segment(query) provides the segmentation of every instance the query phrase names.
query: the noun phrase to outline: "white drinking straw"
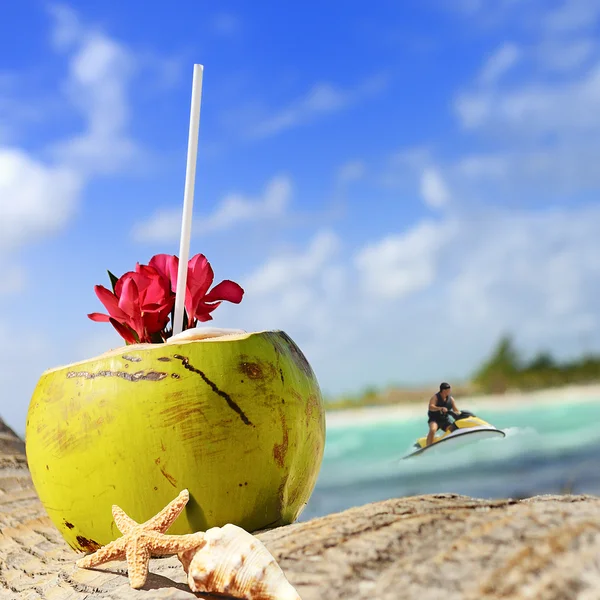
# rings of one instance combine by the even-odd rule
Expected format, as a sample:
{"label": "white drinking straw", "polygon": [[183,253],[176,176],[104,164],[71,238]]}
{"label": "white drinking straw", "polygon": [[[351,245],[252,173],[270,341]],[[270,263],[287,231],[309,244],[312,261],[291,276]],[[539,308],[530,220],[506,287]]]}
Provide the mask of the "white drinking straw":
{"label": "white drinking straw", "polygon": [[179,261],[173,325],[173,335],[180,333],[183,328],[183,317],[185,302],[188,263],[193,213],[193,207],[198,138],[202,89],[203,71],[203,65],[194,64],[188,147],[186,174],[179,256]]}

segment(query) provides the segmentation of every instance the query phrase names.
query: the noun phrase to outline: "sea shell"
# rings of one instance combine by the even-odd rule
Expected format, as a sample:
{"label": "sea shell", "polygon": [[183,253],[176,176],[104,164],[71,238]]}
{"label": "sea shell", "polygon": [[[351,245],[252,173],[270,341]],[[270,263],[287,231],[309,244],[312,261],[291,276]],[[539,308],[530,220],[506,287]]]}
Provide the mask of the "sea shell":
{"label": "sea shell", "polygon": [[198,592],[224,594],[245,600],[302,600],[297,592],[288,581],[280,567],[264,545],[255,537],[241,528],[232,524],[227,524],[221,528],[215,527],[206,531],[203,542],[197,548],[178,555],[188,576],[188,584],[192,591]]}

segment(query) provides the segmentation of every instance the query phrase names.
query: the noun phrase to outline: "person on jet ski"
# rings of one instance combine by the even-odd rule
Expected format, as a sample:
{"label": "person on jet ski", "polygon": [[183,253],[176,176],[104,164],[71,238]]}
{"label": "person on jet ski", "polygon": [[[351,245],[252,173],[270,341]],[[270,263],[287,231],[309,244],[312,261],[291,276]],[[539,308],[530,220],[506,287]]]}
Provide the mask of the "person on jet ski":
{"label": "person on jet ski", "polygon": [[435,434],[438,429],[445,431],[449,428],[451,424],[447,415],[449,411],[453,411],[456,415],[460,413],[451,394],[451,385],[443,381],[440,385],[439,391],[430,398],[428,409],[428,421],[429,431],[427,436],[426,445],[429,446],[433,441]]}

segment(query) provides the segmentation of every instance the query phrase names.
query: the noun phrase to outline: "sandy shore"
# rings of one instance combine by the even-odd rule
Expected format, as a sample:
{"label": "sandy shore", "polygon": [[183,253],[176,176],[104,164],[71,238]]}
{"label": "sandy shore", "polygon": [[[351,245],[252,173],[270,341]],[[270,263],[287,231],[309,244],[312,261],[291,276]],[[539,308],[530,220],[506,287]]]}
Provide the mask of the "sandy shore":
{"label": "sandy shore", "polygon": [[[513,392],[502,395],[486,395],[463,397],[454,397],[458,408],[474,412],[492,408],[496,410],[512,410],[519,407],[534,404],[552,405],[557,403],[570,402],[589,402],[600,401],[600,383],[589,385],[576,385],[530,392]],[[416,403],[366,407],[327,412],[327,426],[359,425],[389,420],[396,420],[410,418],[426,417],[426,400],[422,403]]]}

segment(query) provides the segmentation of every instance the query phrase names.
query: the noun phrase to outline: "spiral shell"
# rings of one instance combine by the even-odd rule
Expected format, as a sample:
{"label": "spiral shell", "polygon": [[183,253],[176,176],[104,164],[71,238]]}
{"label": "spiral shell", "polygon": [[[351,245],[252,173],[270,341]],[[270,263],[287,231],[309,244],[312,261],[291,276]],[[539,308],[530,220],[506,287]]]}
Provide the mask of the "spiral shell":
{"label": "spiral shell", "polygon": [[246,600],[301,600],[300,596],[286,578],[280,567],[264,545],[256,538],[243,529],[232,524],[227,524],[221,528],[211,528],[204,535],[203,542],[197,548],[178,554],[188,576],[188,585],[192,591],[199,592],[224,594]]}

